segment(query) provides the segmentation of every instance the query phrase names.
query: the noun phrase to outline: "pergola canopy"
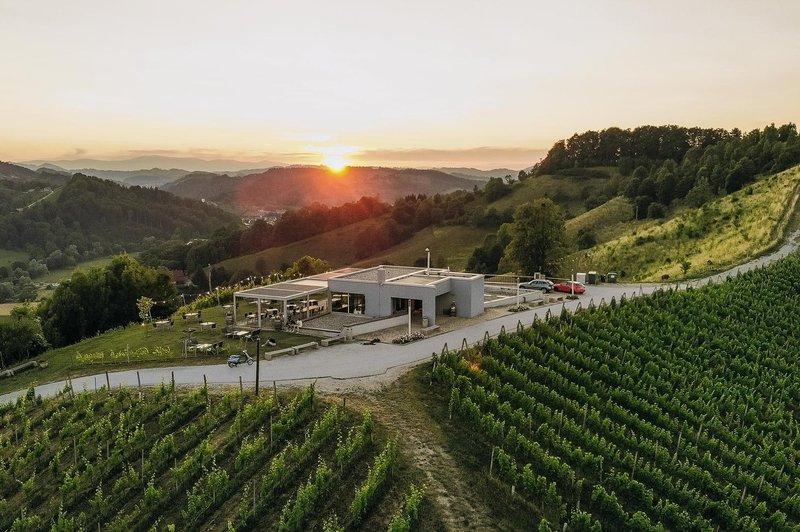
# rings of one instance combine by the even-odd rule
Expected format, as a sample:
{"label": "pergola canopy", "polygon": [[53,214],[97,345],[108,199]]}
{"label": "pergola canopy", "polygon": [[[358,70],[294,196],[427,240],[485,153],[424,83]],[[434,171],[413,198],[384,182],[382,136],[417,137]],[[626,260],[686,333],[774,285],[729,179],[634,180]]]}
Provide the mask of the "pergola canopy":
{"label": "pergola canopy", "polygon": [[315,283],[308,283],[309,279],[302,279],[303,283],[288,281],[265,286],[256,287],[241,291],[235,292],[235,297],[249,299],[265,300],[288,301],[303,298],[310,295],[327,291],[328,287],[327,282]]}
{"label": "pergola canopy", "polygon": [[328,292],[329,288],[328,283],[329,279],[353,273],[360,270],[355,268],[343,268],[334,271],[294,280],[284,281],[279,283],[242,290],[234,293],[234,321],[236,321],[236,299],[239,298],[255,300],[258,305],[258,327],[261,327],[261,302],[265,300],[283,301],[283,322],[287,321],[287,303],[292,300],[303,299],[308,300],[310,295]]}

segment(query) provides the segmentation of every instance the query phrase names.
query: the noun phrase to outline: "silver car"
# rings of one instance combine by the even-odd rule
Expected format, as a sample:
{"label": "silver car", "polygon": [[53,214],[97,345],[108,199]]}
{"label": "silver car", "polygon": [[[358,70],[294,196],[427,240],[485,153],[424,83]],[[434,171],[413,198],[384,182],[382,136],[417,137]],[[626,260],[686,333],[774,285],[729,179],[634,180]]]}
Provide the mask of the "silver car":
{"label": "silver car", "polygon": [[544,293],[548,293],[552,292],[554,287],[554,283],[548,280],[544,279],[535,279],[522,283],[518,284],[520,289],[531,290],[539,290]]}

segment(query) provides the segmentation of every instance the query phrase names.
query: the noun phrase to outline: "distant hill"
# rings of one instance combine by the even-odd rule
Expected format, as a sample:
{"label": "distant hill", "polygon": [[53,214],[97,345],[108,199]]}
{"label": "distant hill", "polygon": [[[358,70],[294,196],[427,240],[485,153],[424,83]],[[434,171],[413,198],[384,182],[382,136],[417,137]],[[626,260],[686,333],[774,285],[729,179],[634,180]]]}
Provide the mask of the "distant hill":
{"label": "distant hill", "polygon": [[86,169],[129,171],[134,171],[146,168],[171,169],[182,169],[188,172],[202,171],[211,172],[233,172],[257,168],[268,168],[282,165],[282,163],[271,161],[241,161],[230,159],[216,159],[208,160],[192,157],[179,157],[156,155],[147,155],[127,159],[117,160],[85,159],[63,160],[37,160],[20,163],[33,168],[48,164],[57,166],[67,170],[75,171]]}
{"label": "distant hill", "polygon": [[37,172],[28,168],[11,163],[0,161],[0,178],[17,179],[36,179],[39,175]]}
{"label": "distant hill", "polygon": [[463,167],[464,168],[446,167],[434,168],[435,170],[447,173],[454,176],[469,179],[474,179],[482,181],[488,181],[490,178],[495,177],[503,178],[508,175],[510,175],[515,178],[519,175],[519,170],[513,170],[506,168],[501,168],[489,170],[481,170],[473,168]]}
{"label": "distant hill", "polygon": [[242,181],[242,176],[230,176],[226,174],[219,174],[207,172],[192,172],[173,182],[165,184],[162,188],[166,191],[181,197],[197,200],[208,199],[216,199],[228,194],[239,186]]}
{"label": "distant hill", "polygon": [[34,255],[44,257],[55,248],[64,249],[70,245],[76,245],[78,254],[90,250],[99,255],[141,248],[145,239],[175,237],[184,239],[204,237],[221,226],[238,222],[238,218],[217,208],[195,201],[179,198],[164,191],[138,187],[124,187],[111,181],[75,174],[64,186],[48,195],[40,194],[32,199],[39,200],[18,211],[0,214],[0,249],[23,249]]}
{"label": "distant hill", "polygon": [[0,162],[0,214],[14,212],[28,208],[51,194],[66,182],[69,177],[60,173],[55,173],[49,169],[44,169],[40,171],[35,171],[9,163]]}
{"label": "distant hill", "polygon": [[190,174],[170,184],[166,184],[163,188],[179,196],[195,199],[207,199],[241,212],[253,212],[263,209],[283,209],[300,207],[317,202],[329,205],[337,205],[357,200],[363,196],[378,196],[384,201],[391,201],[412,193],[430,195],[462,189],[471,190],[476,184],[475,180],[458,177],[435,170],[403,169],[375,167],[350,167],[338,174],[321,167],[284,167],[270,169],[265,172],[239,177],[221,176],[205,173]]}
{"label": "distant hill", "polygon": [[125,171],[121,170],[100,170],[93,168],[87,168],[77,171],[80,173],[114,181],[130,186],[160,187],[167,183],[174,181],[181,178],[190,173],[189,171],[181,169],[174,169],[166,170],[158,168]]}

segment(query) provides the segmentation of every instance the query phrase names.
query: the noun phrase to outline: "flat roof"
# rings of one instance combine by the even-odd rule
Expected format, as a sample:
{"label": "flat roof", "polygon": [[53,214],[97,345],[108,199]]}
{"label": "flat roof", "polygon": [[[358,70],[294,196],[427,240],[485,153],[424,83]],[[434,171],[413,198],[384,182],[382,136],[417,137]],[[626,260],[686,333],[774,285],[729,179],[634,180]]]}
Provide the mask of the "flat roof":
{"label": "flat roof", "polygon": [[381,266],[365,269],[354,269],[354,272],[338,276],[338,278],[350,280],[360,280],[374,282],[378,282],[378,271],[383,269],[385,273],[385,280],[388,281],[394,278],[412,274],[424,270],[419,268],[402,266]]}
{"label": "flat roof", "polygon": [[378,283],[379,271],[383,270],[383,275],[386,283],[417,285],[426,285],[436,283],[447,277],[456,277],[469,278],[482,275],[469,273],[453,272],[448,270],[435,268],[428,269],[424,268],[389,265],[385,265],[365,269],[348,267],[303,278],[248,289],[236,292],[235,297],[253,299],[287,301],[327,291],[329,287],[328,281],[336,279],[362,281]]}
{"label": "flat roof", "polygon": [[379,281],[379,272],[383,269],[384,282],[395,284],[409,284],[420,285],[433,284],[445,278],[473,278],[482,274],[455,272],[446,269],[436,268],[424,268],[403,266],[387,265],[383,265],[362,270],[352,269],[357,270],[352,273],[345,273],[332,277],[336,279],[363,281],[375,283]]}
{"label": "flat roof", "polygon": [[265,299],[285,301],[302,298],[310,295],[327,291],[328,287],[326,282],[320,283],[307,283],[305,278],[297,281],[289,281],[258,287],[236,292],[235,297],[254,299]]}
{"label": "flat roof", "polygon": [[311,276],[305,279],[314,279],[325,280],[333,278],[342,277],[354,273],[362,271],[361,268],[347,267]]}
{"label": "flat roof", "polygon": [[442,280],[444,278],[440,276],[435,276],[420,274],[414,274],[402,278],[394,282],[402,284],[407,284],[424,285],[433,284]]}

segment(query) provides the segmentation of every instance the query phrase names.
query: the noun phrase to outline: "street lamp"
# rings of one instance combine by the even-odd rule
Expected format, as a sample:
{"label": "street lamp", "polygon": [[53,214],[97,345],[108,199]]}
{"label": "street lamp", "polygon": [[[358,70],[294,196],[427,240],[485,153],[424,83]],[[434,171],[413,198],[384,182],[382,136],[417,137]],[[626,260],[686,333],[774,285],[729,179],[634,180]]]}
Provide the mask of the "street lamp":
{"label": "street lamp", "polygon": [[427,255],[427,271],[431,270],[430,269],[430,250],[427,246],[425,249],[425,251]]}
{"label": "street lamp", "polygon": [[257,329],[251,333],[251,337],[255,337],[256,343],[256,371],[255,394],[257,398],[259,394],[260,363],[260,337],[261,329]]}

